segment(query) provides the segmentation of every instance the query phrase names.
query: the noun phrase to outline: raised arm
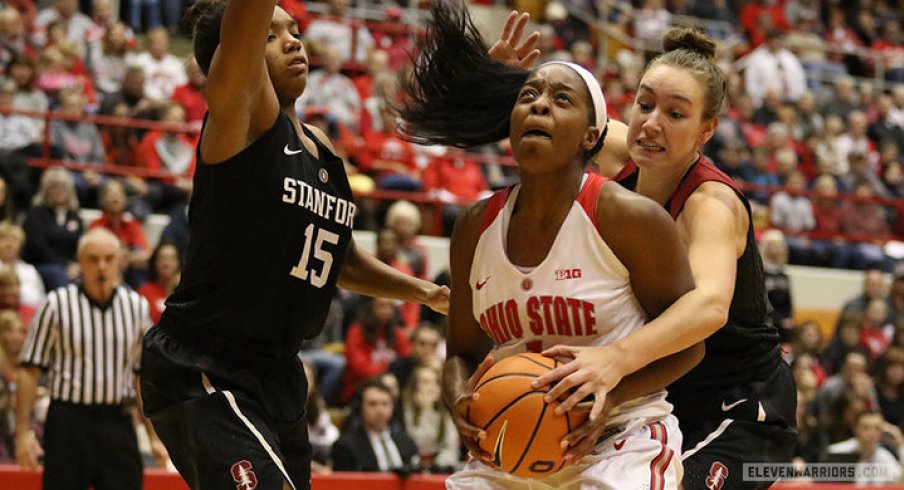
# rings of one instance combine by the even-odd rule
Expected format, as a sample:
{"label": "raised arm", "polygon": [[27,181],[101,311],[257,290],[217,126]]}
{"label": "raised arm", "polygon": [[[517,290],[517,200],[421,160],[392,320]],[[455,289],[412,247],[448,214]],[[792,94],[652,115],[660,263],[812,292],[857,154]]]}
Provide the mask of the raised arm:
{"label": "raised arm", "polygon": [[222,162],[242,150],[273,125],[281,108],[268,74],[265,54],[268,42],[287,42],[284,38],[271,38],[270,33],[276,0],[229,0],[226,5],[219,34],[219,45],[216,49],[209,69],[207,91],[209,114],[201,144],[201,152],[204,161],[208,163]]}

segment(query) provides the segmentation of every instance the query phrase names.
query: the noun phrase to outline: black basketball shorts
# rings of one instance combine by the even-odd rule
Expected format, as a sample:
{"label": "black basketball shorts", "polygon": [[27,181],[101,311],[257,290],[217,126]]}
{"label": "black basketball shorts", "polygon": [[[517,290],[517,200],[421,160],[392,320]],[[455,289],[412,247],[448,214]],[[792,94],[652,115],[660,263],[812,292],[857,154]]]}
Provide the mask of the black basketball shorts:
{"label": "black basketball shorts", "polygon": [[271,418],[258,401],[229,380],[175,360],[186,357],[197,362],[198,355],[165,334],[158,326],[149,331],[145,339],[141,367],[141,388],[144,409],[180,474],[192,490],[236,489],[281,490],[286,481],[292,489],[310,489],[310,470],[312,450],[308,440],[307,427],[304,416],[293,422],[284,422]]}

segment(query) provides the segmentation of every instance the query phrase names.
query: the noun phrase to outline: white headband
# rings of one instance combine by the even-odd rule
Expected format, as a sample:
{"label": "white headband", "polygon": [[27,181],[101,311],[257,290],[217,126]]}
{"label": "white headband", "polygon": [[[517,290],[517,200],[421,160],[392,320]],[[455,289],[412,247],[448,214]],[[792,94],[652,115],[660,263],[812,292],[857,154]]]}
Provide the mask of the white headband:
{"label": "white headband", "polygon": [[596,126],[601,129],[601,135],[605,134],[607,127],[607,111],[605,99],[600,85],[592,73],[578,64],[562,61],[549,61],[539,66],[538,69],[551,64],[560,64],[568,67],[575,71],[584,81],[590,94],[594,109]]}

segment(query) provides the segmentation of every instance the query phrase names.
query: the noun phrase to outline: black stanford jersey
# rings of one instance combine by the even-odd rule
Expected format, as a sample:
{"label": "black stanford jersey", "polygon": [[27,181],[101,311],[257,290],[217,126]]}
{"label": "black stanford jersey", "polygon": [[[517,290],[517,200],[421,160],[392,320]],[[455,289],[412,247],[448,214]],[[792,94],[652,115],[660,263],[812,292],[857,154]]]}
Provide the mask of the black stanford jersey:
{"label": "black stanford jersey", "polygon": [[191,233],[180,285],[168,300],[160,324],[175,337],[189,342],[216,357],[227,356],[238,362],[262,364],[295,356],[303,340],[319,335],[335,291],[338,274],[351,241],[356,208],[342,162],[305,128],[306,134],[316,141],[320,159],[316,158],[305,149],[290,119],[280,112],[275,124],[251,145],[225,162],[215,165],[201,164],[200,149],[189,211]]}
{"label": "black stanford jersey", "polygon": [[[670,399],[676,406],[676,413],[680,406],[676,399],[685,393],[698,395],[702,391],[711,391],[746,383],[767,380],[781,362],[778,331],[771,323],[771,309],[766,295],[762,262],[755,238],[752,219],[748,228],[745,252],[738,260],[734,293],[730,307],[728,322],[705,341],[706,352],[703,360],[685,376],[669,387]],[[749,203],[732,180],[701,155],[697,162],[688,170],[669,201],[664,206],[674,219],[678,218],[686,201],[699,185],[708,181],[720,182],[732,188],[744,204],[750,218]],[[637,166],[630,161],[614,179],[630,190],[635,190],[637,182]]]}

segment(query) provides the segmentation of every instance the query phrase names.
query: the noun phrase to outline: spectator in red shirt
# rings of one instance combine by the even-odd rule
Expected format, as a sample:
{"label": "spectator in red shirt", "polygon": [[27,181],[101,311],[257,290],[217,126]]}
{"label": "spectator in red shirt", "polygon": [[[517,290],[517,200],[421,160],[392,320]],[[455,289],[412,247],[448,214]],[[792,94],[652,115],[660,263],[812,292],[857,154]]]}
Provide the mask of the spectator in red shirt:
{"label": "spectator in red shirt", "polygon": [[200,127],[208,108],[205,93],[207,83],[207,79],[194,57],[192,57],[186,62],[185,71],[189,82],[180,86],[175,89],[170,100],[183,108],[185,112],[185,122],[196,125]]}
{"label": "spectator in red shirt", "polygon": [[411,144],[399,138],[396,134],[396,115],[392,108],[384,101],[380,107],[382,126],[380,130],[371,132],[364,136],[364,150],[358,155],[359,169],[376,176],[379,187],[386,189],[401,190],[419,190],[421,186],[421,177],[415,161]]}
{"label": "spectator in red shirt", "polygon": [[[408,275],[416,276],[405,256],[400,251],[400,242],[399,238],[395,232],[388,228],[378,231],[376,243],[376,251],[375,255],[379,260],[401,272]],[[404,301],[399,308],[399,313],[402,325],[407,329],[406,336],[417,327],[420,322],[420,305]]]}
{"label": "spectator in red shirt", "polygon": [[480,165],[475,161],[467,157],[464,151],[450,147],[444,156],[433,158],[423,174],[422,180],[424,191],[446,203],[442,208],[443,235],[449,236],[462,205],[476,201],[488,194],[488,188]]}
{"label": "spectator in red shirt", "polygon": [[359,321],[351,326],[346,337],[346,369],[344,378],[342,398],[346,402],[350,400],[359,384],[372,377],[386,372],[390,363],[397,358],[410,355],[410,342],[399,326],[396,309],[393,300],[382,298],[373,298],[362,308]]}
{"label": "spectator in red shirt", "polygon": [[859,343],[868,353],[871,361],[876,361],[888,348],[891,342],[894,331],[894,327],[887,322],[888,306],[886,300],[882,298],[877,298],[869,301],[864,312],[861,327],[860,339]]}
{"label": "spectator in red shirt", "polygon": [[782,2],[775,0],[755,0],[747,3],[741,10],[740,16],[741,25],[750,40],[753,47],[757,46],[766,40],[766,31],[770,28],[779,28],[783,33],[791,29],[785,17]]}
{"label": "spectator in red shirt", "polygon": [[119,180],[109,179],[100,187],[99,200],[102,212],[102,216],[91,223],[88,228],[102,227],[108,229],[119,239],[127,253],[127,257],[125,261],[126,267],[124,278],[129,285],[136,289],[142,285],[147,279],[147,263],[150,251],[141,223],[125,210],[126,204],[126,193],[123,185]]}
{"label": "spectator in red shirt", "polygon": [[167,213],[187,201],[192,187],[191,178],[194,172],[195,162],[195,149],[198,139],[198,133],[188,133],[184,131],[185,119],[185,110],[179,105],[172,103],[164,107],[161,114],[161,123],[174,125],[172,130],[155,129],[147,132],[138,147],[136,156],[140,165],[159,178],[149,179],[144,182],[144,187],[133,178],[129,180],[130,186],[149,203],[154,210]]}
{"label": "spectator in red shirt", "polygon": [[386,51],[388,58],[388,66],[393,71],[399,71],[410,61],[414,46],[409,28],[402,19],[403,10],[396,6],[386,8],[386,22],[382,24],[380,29],[374,29],[372,33],[375,48]]}
{"label": "spectator in red shirt", "polygon": [[179,281],[181,269],[180,253],[176,245],[168,242],[161,242],[155,249],[149,260],[148,269],[149,281],[139,288],[138,292],[148,300],[151,318],[154,323],[158,323],[165,308],[165,301],[175,288]]}

